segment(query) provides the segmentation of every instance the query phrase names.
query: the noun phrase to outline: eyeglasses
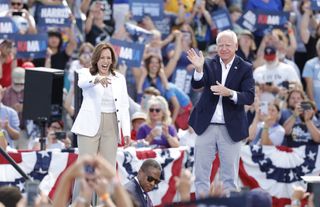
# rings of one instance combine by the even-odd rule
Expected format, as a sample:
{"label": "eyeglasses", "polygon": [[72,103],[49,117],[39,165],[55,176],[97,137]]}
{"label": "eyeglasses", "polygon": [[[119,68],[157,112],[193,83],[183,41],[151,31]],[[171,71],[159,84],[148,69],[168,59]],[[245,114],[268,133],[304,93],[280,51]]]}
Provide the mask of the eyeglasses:
{"label": "eyeglasses", "polygon": [[162,181],[151,176],[147,176],[147,181],[151,183],[151,182],[155,182],[156,186],[157,185]]}
{"label": "eyeglasses", "polygon": [[161,109],[157,108],[150,108],[149,111],[150,113],[154,112],[158,113],[162,110]]}
{"label": "eyeglasses", "polygon": [[21,6],[23,4],[19,2],[11,2],[12,7],[13,6],[18,5],[16,6]]}

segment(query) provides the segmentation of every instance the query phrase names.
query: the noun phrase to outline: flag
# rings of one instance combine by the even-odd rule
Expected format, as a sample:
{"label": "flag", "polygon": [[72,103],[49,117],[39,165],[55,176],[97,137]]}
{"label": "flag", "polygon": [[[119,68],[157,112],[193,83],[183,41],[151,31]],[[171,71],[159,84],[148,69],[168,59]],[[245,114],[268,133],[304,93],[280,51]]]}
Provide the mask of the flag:
{"label": "flag", "polygon": [[302,180],[301,176],[308,175],[319,175],[320,170],[319,155],[319,150],[318,146],[302,146],[298,148],[292,148],[268,146],[255,145],[253,146],[243,146],[241,149],[241,159],[239,173],[241,181],[243,184],[252,188],[260,187],[270,193],[273,199],[273,207],[282,207],[286,205],[290,205],[290,199],[293,192],[293,185],[300,186],[306,188],[306,183]]}
{"label": "flag", "polygon": [[[60,178],[62,174],[77,158],[77,154],[73,153],[69,153],[60,151],[35,151],[31,152],[9,153],[9,154],[15,161],[20,168],[28,175],[33,179],[40,181],[39,187],[41,191],[47,195],[52,199],[56,188]],[[17,186],[23,194],[25,190],[24,184],[26,180],[15,170],[13,166],[9,163],[0,155],[0,186]]]}
{"label": "flag", "polygon": [[[251,146],[245,145],[241,147],[240,155],[239,182],[244,186],[248,186],[251,188],[259,187],[269,192],[273,198],[273,207],[283,207],[290,204],[290,198],[293,192],[293,186],[298,185],[306,188],[306,183],[302,180],[301,176],[308,175],[319,175],[320,171],[319,146],[302,146],[298,148],[293,148],[255,145]],[[152,158],[158,161],[162,167],[161,181],[157,188],[148,193],[154,205],[157,206],[163,205],[180,200],[176,191],[174,177],[179,176],[182,169],[187,168],[192,170],[194,162],[194,148],[186,147],[163,149],[157,149],[143,148],[137,149],[130,147],[125,149],[118,147],[117,162],[117,168],[118,176],[122,184],[126,183],[135,176],[136,176],[141,165],[145,159]],[[40,181],[40,189],[52,199],[56,188],[63,173],[77,158],[77,151],[34,151],[30,152],[9,153],[10,155],[24,172],[33,178]],[[0,186],[7,185],[13,185],[18,187],[23,193],[25,179],[0,155]],[[219,173],[218,169],[220,163],[218,158],[213,162],[212,173],[212,180]]]}

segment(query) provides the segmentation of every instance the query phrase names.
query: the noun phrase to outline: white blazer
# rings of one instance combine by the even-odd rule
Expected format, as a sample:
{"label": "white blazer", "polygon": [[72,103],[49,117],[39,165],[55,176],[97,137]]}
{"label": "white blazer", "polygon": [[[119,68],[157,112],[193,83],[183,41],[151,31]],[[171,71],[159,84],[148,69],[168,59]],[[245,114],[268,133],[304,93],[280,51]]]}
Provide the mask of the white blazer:
{"label": "white blazer", "polygon": [[[74,123],[71,130],[74,133],[86,136],[95,136],[97,133],[100,125],[101,115],[101,106],[102,98],[104,91],[104,87],[100,84],[93,84],[96,77],[90,74],[89,69],[84,68],[79,71],[79,77],[78,86],[82,89],[83,101],[81,107]],[[123,136],[130,136],[130,126],[129,103],[129,97],[127,91],[126,81],[123,75],[118,72],[114,72],[117,74],[111,78],[111,85],[107,86],[112,88],[113,96],[116,109],[116,115],[118,124],[119,134],[119,144],[121,140],[121,128],[122,130]]]}

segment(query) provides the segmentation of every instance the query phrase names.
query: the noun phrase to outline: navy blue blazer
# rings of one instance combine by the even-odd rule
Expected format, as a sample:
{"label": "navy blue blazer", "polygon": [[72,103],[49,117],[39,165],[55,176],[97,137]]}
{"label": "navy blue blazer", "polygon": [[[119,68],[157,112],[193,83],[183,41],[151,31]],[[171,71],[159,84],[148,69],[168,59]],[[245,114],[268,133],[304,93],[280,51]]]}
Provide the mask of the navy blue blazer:
{"label": "navy blue blazer", "polygon": [[[248,124],[244,108],[244,105],[248,105],[253,104],[255,93],[253,74],[253,69],[252,65],[236,55],[227,77],[225,84],[226,87],[237,92],[238,99],[236,104],[229,97],[222,97],[223,111],[224,117],[227,130],[232,140],[236,142],[248,137]],[[203,88],[203,92],[198,102],[192,112],[189,120],[189,124],[194,130],[197,135],[201,135],[208,127],[216,108],[219,98],[219,96],[213,94],[210,88],[212,85],[216,85],[216,81],[221,82],[222,74],[222,70],[219,56],[217,56],[213,59],[206,59],[203,68],[203,72],[204,74],[202,80],[196,81],[192,78],[191,84],[194,89],[198,89]]]}
{"label": "navy blue blazer", "polygon": [[149,197],[148,196],[149,202],[147,202],[144,196],[144,194],[138,182],[134,179],[133,179],[129,181],[129,182],[125,184],[125,188],[136,200],[139,204],[140,207],[153,207],[152,201],[151,201]]}

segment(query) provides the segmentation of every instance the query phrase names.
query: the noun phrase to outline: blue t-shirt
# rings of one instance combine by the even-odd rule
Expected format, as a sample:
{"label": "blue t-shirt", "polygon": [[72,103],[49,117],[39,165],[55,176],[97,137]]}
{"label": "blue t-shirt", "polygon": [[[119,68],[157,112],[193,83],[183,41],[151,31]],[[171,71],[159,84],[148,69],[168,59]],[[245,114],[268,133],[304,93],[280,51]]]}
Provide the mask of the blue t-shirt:
{"label": "blue t-shirt", "polygon": [[189,96],[180,89],[173,84],[174,83],[169,83],[169,91],[170,89],[171,93],[166,94],[170,96],[166,97],[168,99],[166,100],[170,100],[173,96],[177,96],[176,97],[181,107],[183,107],[187,106],[190,102],[190,100]]}
{"label": "blue t-shirt", "polygon": [[313,91],[314,99],[316,103],[318,109],[320,109],[320,61],[319,57],[314,57],[306,62],[306,63],[303,70],[302,77],[307,78],[311,78],[313,81]]}

